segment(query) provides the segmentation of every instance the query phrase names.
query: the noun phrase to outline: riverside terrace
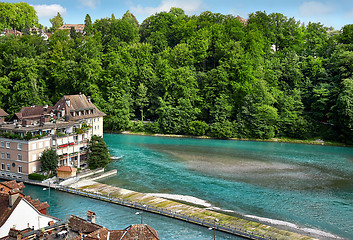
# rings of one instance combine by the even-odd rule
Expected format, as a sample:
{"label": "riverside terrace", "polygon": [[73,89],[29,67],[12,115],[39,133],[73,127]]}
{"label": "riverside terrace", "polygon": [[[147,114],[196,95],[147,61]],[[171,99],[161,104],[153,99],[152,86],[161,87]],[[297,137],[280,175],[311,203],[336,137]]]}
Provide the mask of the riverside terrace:
{"label": "riverside terrace", "polygon": [[0,125],[0,177],[5,176],[20,180],[28,178],[28,174],[34,173],[40,171],[40,156],[45,149],[54,148],[59,156],[59,166],[74,166],[79,168],[86,156],[86,150],[88,146],[88,142],[93,135],[103,136],[103,117],[105,114],[98,109],[91,101],[90,97],[86,97],[83,93],[76,95],[68,95],[64,96],[53,106],[41,106],[23,107],[20,112],[13,114],[9,121],[5,122],[2,118],[6,115],[6,111],[0,111],[1,118]]}

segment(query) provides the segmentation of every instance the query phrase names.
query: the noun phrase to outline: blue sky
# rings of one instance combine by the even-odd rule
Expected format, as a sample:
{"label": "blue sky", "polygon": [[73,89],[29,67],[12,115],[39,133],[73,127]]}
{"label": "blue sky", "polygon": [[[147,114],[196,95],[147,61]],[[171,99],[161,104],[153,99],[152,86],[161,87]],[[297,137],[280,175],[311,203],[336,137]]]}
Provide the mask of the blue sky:
{"label": "blue sky", "polygon": [[[247,18],[249,13],[260,11],[266,11],[267,13],[278,12],[290,17],[295,17],[295,19],[305,23],[312,22],[319,22],[328,27],[332,26],[337,30],[341,29],[344,25],[353,23],[353,0],[347,0],[269,0],[196,0],[147,0],[143,1],[139,0],[29,0],[24,2],[26,2],[35,8],[39,17],[39,21],[42,25],[50,27],[49,19],[56,15],[57,11],[61,13],[65,23],[83,23],[86,13],[90,14],[92,21],[110,16],[114,14],[116,18],[121,18],[124,13],[128,10],[135,15],[137,19],[140,23],[149,16],[157,12],[168,11],[172,7],[180,7],[189,15],[198,14],[208,10],[217,13],[237,15]],[[19,2],[21,1],[12,0],[7,2]]]}

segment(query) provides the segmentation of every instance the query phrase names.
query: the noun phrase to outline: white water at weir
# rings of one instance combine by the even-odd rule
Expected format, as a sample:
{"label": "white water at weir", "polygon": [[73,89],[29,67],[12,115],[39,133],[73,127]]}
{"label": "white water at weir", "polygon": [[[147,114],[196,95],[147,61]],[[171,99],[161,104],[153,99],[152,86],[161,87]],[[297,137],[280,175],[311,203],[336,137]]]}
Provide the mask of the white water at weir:
{"label": "white water at weir", "polygon": [[102,182],[146,193],[171,194],[165,197],[170,198],[177,195],[183,195],[183,201],[191,200],[189,196],[195,197],[191,201],[198,199],[198,205],[202,205],[202,200],[209,207],[215,209],[223,209],[243,215],[257,216],[258,220],[271,219],[273,224],[284,222],[297,229],[318,234],[326,238],[335,238],[335,235],[353,240],[353,230],[350,225],[353,209],[353,149],[349,148],[276,143],[167,138],[117,135],[107,133],[104,137],[113,155],[119,156],[124,155],[123,160],[111,163],[110,168],[118,169],[118,175]]}

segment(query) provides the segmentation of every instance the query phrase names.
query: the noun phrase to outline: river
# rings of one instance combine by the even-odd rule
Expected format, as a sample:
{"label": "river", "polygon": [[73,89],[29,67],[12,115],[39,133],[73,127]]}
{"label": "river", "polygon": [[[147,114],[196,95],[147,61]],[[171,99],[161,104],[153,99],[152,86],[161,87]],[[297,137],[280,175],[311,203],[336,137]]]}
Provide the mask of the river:
{"label": "river", "polygon": [[108,168],[118,170],[118,175],[100,181],[104,183],[142,192],[155,193],[178,194],[193,196],[204,200],[219,208],[232,211],[249,217],[264,218],[271,222],[291,226],[298,226],[305,230],[318,232],[328,236],[332,234],[349,239],[353,239],[352,219],[353,215],[353,148],[266,142],[217,140],[205,139],[177,138],[109,134],[105,134],[104,138],[114,156],[122,156],[122,160],[112,162]]}

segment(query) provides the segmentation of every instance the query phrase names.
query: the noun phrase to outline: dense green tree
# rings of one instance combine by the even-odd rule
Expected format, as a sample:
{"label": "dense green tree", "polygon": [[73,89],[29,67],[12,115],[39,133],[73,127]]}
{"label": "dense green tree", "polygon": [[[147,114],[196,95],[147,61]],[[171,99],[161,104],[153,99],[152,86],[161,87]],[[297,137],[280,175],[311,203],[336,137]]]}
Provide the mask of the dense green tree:
{"label": "dense green tree", "polygon": [[[86,14],[85,23],[86,35],[77,37],[72,32],[70,37],[69,30],[55,31],[50,38],[48,44],[38,35],[0,37],[0,106],[11,114],[25,105],[54,103],[64,95],[82,92],[91,96],[97,106],[107,114],[104,123],[105,130],[121,131],[126,130],[213,136],[219,138],[265,138],[278,137],[306,138],[317,137],[348,142],[352,137],[350,113],[350,80],[353,76],[353,57],[352,26],[348,25],[337,31],[317,23],[302,24],[279,13],[258,12],[250,14],[247,24],[240,22],[238,17],[205,11],[199,15],[189,16],[180,8],[172,8],[167,12],[157,13],[145,19],[140,26],[128,10],[120,20],[113,16],[97,20],[92,24],[90,16]],[[4,28],[16,22],[14,4],[0,3],[0,25]],[[59,13],[52,19],[53,31],[64,23]],[[34,26],[27,15],[18,23],[22,26]],[[130,120],[137,118],[147,118],[152,121],[135,123]]]}
{"label": "dense green tree", "polygon": [[13,3],[0,2],[0,29],[15,29],[21,31],[26,27],[26,22],[30,27],[35,26],[39,26],[38,19],[38,18],[35,11],[33,6],[31,6],[25,2]]}
{"label": "dense green tree", "polygon": [[144,109],[147,105],[148,107],[149,100],[148,102],[147,92],[148,88],[142,83],[139,84],[136,94],[135,104],[140,111],[141,115],[141,120],[143,123],[144,115]]}
{"label": "dense green tree", "polygon": [[135,16],[127,10],[125,14],[123,15],[122,19],[125,20],[131,24],[132,24],[137,27],[139,26],[138,22]]}
{"label": "dense green tree", "polygon": [[92,34],[93,29],[92,22],[91,18],[89,14],[86,14],[84,22],[85,25],[84,30],[86,35],[89,36]]}
{"label": "dense green tree", "polygon": [[57,15],[50,19],[51,25],[52,23],[51,32],[57,31],[56,30],[60,27],[64,24],[64,23],[63,19],[60,13],[58,11]]}
{"label": "dense green tree", "polygon": [[39,159],[41,163],[41,167],[42,171],[47,172],[47,175],[49,175],[53,172],[58,168],[58,160],[59,158],[57,154],[55,149],[48,149],[44,150],[40,158]]}
{"label": "dense green tree", "polygon": [[89,143],[89,144],[88,165],[90,169],[103,168],[110,163],[110,155],[109,150],[107,146],[102,137],[94,135],[93,135]]}

